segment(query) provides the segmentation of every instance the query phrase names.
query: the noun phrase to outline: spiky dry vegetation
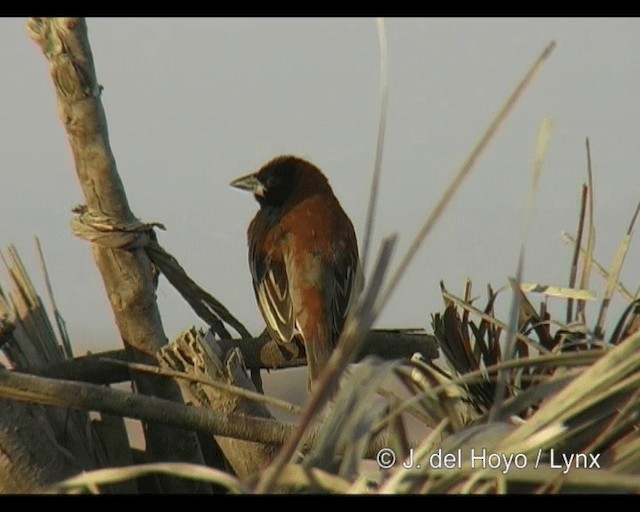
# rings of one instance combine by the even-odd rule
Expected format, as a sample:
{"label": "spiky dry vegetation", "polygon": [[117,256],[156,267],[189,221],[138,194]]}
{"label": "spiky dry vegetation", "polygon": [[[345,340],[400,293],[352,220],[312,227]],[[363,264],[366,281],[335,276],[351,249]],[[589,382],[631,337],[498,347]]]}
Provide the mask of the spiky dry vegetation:
{"label": "spiky dry vegetation", "polygon": [[[588,185],[584,184],[576,240],[565,233],[563,237],[575,245],[568,288],[524,284],[509,278],[513,298],[511,319],[506,323],[495,317],[494,305],[497,295],[489,285],[484,308],[474,305],[471,282],[467,282],[462,299],[448,292],[441,282],[445,310],[432,316],[432,325],[444,362],[425,362],[417,355],[404,362],[369,363],[355,371],[341,391],[329,419],[325,441],[302,465],[320,467],[344,479],[327,485],[328,490],[343,492],[415,493],[469,493],[640,492],[640,298],[618,281],[640,206],[636,210],[608,272],[594,260],[595,233],[589,145],[587,139]],[[384,428],[388,432],[387,450],[377,451],[377,465],[386,469],[363,470],[367,443]],[[593,272],[606,279],[606,290],[598,302],[596,321],[587,319],[586,301],[596,296],[587,290]],[[605,320],[613,294],[617,292],[629,303],[605,338]],[[546,300],[551,296],[566,300],[566,320],[553,318]],[[380,385],[385,374],[391,374],[406,390],[402,398]],[[427,430],[420,438],[413,438],[404,424],[410,415]],[[524,289],[545,297],[536,311]],[[374,402],[375,392],[386,399]],[[578,244],[586,237],[586,250]]]}
{"label": "spiky dry vegetation", "polygon": [[[485,493],[640,492],[640,342],[640,298],[632,298],[607,339],[602,338],[604,315],[591,325],[584,321],[583,302],[579,301],[575,319],[571,314],[573,297],[579,290],[565,289],[570,324],[552,318],[544,301],[538,312],[512,280],[518,312],[515,330],[494,316],[495,294],[489,286],[487,303],[481,309],[472,305],[470,282],[465,288],[464,298],[456,297],[443,288],[445,310],[432,316],[432,326],[444,358],[443,364],[423,361],[417,356],[408,361],[382,362],[369,361],[353,371],[335,401],[320,442],[301,462],[302,467],[324,469],[326,479],[291,488],[335,492],[403,493]],[[377,463],[367,465],[367,447],[373,436],[386,430],[388,450],[377,451]],[[422,437],[412,436],[406,422],[409,417],[423,427]],[[621,270],[614,264],[607,289],[625,289],[611,278]],[[390,379],[399,382],[404,389],[403,395],[389,391]],[[600,299],[601,312],[611,297]],[[598,266],[590,264],[582,268],[586,273]],[[514,347],[509,358],[507,347]]]}

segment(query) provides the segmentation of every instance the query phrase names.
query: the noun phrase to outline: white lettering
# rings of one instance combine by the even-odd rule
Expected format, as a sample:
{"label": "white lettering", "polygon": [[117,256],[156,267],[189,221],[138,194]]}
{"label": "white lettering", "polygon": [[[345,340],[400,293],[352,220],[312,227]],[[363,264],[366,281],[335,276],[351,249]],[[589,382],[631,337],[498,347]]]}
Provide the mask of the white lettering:
{"label": "white lettering", "polygon": [[480,455],[476,455],[476,451],[473,447],[471,450],[471,465],[472,469],[476,469],[476,467],[482,468],[486,468],[486,449],[481,450]]}

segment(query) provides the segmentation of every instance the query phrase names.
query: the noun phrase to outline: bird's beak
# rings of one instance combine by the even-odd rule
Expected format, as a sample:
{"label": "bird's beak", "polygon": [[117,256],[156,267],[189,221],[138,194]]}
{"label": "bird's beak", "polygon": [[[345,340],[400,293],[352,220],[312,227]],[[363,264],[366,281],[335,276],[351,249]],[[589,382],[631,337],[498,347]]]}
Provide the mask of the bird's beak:
{"label": "bird's beak", "polygon": [[265,187],[256,176],[254,173],[238,178],[234,180],[230,183],[231,186],[239,189],[251,192],[257,196],[263,196],[265,192]]}

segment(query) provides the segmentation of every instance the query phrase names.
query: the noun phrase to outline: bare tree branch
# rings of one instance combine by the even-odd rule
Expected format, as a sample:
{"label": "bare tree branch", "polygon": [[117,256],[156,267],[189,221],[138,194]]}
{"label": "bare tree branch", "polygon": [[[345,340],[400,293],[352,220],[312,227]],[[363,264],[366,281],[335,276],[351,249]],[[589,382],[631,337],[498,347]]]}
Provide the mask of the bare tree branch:
{"label": "bare tree branch", "polygon": [[119,415],[187,430],[195,430],[212,435],[220,435],[270,444],[280,444],[292,429],[292,425],[238,414],[226,414],[197,407],[188,406],[152,396],[137,395],[126,392],[97,385],[52,379],[0,369],[0,398],[64,407],[74,409],[95,411]]}
{"label": "bare tree branch", "polygon": [[[98,385],[53,379],[0,369],[0,398],[25,402],[112,414],[170,426],[176,428],[196,431],[213,436],[223,436],[265,444],[280,445],[290,436],[294,428],[293,424],[239,414],[226,414],[216,411],[190,406],[151,396],[138,395]],[[301,449],[306,451],[314,444],[317,433],[317,427],[308,431],[300,445]],[[373,454],[387,442],[384,436],[377,436],[371,443],[369,453]]]}
{"label": "bare tree branch", "polygon": [[[109,362],[108,359],[116,359],[125,362],[132,362],[126,351],[118,350],[91,354],[55,364],[28,369],[30,373],[47,377],[103,384],[108,384],[130,380],[131,376],[127,369]],[[439,357],[435,336],[416,330],[401,329],[393,330],[376,329],[369,332],[366,338],[364,346],[356,358],[356,362],[372,355],[386,360],[402,358],[410,358],[412,354],[419,352],[428,360]],[[218,344],[225,352],[237,347],[241,352],[247,368],[276,369],[282,368],[304,366],[306,361],[302,354],[292,359],[286,359],[276,343],[267,337],[262,336],[251,339],[229,339],[217,340]]]}
{"label": "bare tree branch", "polygon": [[[80,221],[91,220],[94,224],[100,222],[105,228],[105,237],[112,236],[108,244],[103,244],[101,239],[93,238],[92,249],[95,261],[102,276],[123,342],[135,361],[151,364],[155,363],[154,353],[167,342],[155,298],[154,276],[148,256],[141,248],[151,237],[147,230],[135,231],[142,225],[134,216],[129,206],[110,146],[105,113],[100,98],[102,88],[97,82],[92,53],[88,39],[86,23],[83,18],[30,18],[27,27],[30,36],[41,48],[47,59],[56,94],[60,118],[64,124],[75,162],[78,178],[85,196],[86,206]],[[195,434],[165,427],[145,426],[147,444],[154,460],[180,461],[202,463],[203,459]],[[176,401],[181,401],[179,388],[174,382],[147,375],[136,375],[135,380],[136,388],[142,393],[160,396]],[[188,491],[194,488],[178,480],[162,479],[170,491]]]}

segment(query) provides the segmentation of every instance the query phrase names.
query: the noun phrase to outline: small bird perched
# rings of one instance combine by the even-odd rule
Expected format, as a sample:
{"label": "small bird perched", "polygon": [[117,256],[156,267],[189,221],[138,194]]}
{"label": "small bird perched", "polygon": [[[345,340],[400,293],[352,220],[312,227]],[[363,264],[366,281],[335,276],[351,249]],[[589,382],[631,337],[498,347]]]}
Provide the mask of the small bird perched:
{"label": "small bird perched", "polygon": [[301,337],[305,348],[311,383],[315,381],[327,362],[340,336],[351,301],[359,262],[357,242],[353,226],[334,194],[326,178],[316,166],[306,160],[293,156],[278,156],[254,173],[234,180],[230,186],[252,192],[261,207],[248,227],[249,263],[257,302],[271,337],[279,343],[291,342],[297,334]]}

